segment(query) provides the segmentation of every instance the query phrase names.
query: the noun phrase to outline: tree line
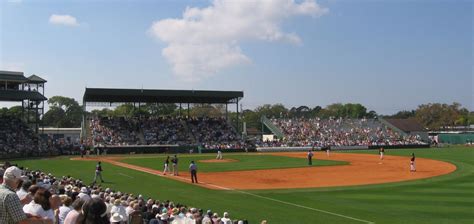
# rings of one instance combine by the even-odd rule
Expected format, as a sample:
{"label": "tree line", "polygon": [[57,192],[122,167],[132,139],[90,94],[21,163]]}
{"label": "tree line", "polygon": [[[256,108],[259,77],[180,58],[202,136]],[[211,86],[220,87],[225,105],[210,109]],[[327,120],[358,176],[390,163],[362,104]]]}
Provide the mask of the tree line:
{"label": "tree line", "polygon": [[[373,110],[369,111],[366,107],[358,103],[336,103],[323,107],[320,106],[310,107],[304,105],[297,107],[288,108],[281,104],[266,104],[259,106],[254,109],[247,109],[241,112],[239,120],[245,122],[248,127],[259,129],[261,126],[260,119],[263,115],[269,118],[314,118],[318,117],[324,119],[332,117],[337,118],[375,118],[379,116],[386,118],[402,118],[400,119],[412,118],[418,121],[425,127],[431,130],[435,130],[450,126],[465,126],[474,124],[474,111],[470,111],[458,103],[447,104],[433,103],[419,105],[417,109],[409,111],[400,111],[392,115],[385,116],[379,115]],[[188,114],[187,108],[180,109],[178,104],[159,103],[133,104],[129,103],[127,104],[122,104],[114,108],[95,109],[89,112],[85,112],[87,116],[106,117],[125,117],[148,116],[175,116]],[[83,113],[83,108],[75,99],[62,96],[53,96],[48,101],[49,109],[42,118],[43,126],[64,128],[67,127],[80,127]],[[212,117],[218,117],[225,116],[225,105],[195,104],[189,109],[190,116],[197,117],[207,116]],[[21,117],[21,106],[15,106],[10,108],[4,108],[0,109],[0,114],[17,117]],[[234,123],[238,120],[236,112],[228,112],[229,119]]]}

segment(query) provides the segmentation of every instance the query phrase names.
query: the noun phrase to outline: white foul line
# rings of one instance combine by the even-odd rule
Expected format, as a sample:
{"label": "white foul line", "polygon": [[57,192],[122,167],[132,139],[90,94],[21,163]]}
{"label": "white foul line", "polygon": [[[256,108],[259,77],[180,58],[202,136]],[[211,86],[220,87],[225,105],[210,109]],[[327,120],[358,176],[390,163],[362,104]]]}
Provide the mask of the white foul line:
{"label": "white foul line", "polygon": [[[353,217],[347,216],[340,214],[323,210],[309,207],[297,204],[279,200],[254,194],[252,193],[238,190],[224,187],[216,185],[203,182],[199,182],[202,184],[205,184],[213,187],[225,190],[234,191],[240,193],[249,195],[260,198],[277,202],[284,204],[293,206],[310,210],[327,214],[344,218],[352,220],[369,224],[374,224],[375,222],[359,219]],[[140,170],[134,169],[135,170],[147,173],[158,176],[165,177],[164,175],[158,173],[154,173],[150,171],[144,170]],[[177,179],[187,180],[189,179],[179,176],[172,176]],[[121,173],[119,173],[119,174],[130,177],[132,177]],[[131,169],[133,168],[128,167],[124,167],[127,168]]]}
{"label": "white foul line", "polygon": [[117,173],[120,175],[125,176],[130,178],[134,178],[134,177],[121,173]]}

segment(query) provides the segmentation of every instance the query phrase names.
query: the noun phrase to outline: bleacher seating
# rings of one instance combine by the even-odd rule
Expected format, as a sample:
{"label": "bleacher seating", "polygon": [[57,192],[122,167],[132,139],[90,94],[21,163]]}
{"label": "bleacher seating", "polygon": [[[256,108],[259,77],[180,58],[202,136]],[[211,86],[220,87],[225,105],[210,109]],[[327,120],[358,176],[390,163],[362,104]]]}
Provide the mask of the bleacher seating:
{"label": "bleacher seating", "polygon": [[403,136],[399,133],[387,127],[376,119],[345,119],[341,118],[335,119],[324,119],[316,118],[312,119],[298,118],[293,119],[272,119],[273,124],[279,128],[283,132],[285,137],[281,141],[269,142],[262,142],[258,144],[261,146],[313,146],[319,147],[334,146],[360,146],[383,145],[396,145],[425,144],[416,136]]}

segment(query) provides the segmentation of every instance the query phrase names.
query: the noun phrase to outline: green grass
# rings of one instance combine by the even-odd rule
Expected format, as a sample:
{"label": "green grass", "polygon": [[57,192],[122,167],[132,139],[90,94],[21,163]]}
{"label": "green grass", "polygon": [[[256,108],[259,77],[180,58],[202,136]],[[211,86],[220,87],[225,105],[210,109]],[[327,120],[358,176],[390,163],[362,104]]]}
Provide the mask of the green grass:
{"label": "green grass", "polygon": [[[247,155],[243,154],[226,154],[224,159],[230,159],[237,160],[237,162],[221,163],[203,163],[198,161],[202,160],[215,159],[215,155],[182,155],[178,156],[179,160],[179,171],[187,171],[188,168],[191,161],[195,161],[197,164],[200,172],[216,172],[233,171],[250,170],[269,169],[284,168],[307,167],[307,159],[301,158],[292,158],[280,156],[251,154]],[[123,159],[122,162],[154,169],[159,170],[163,170],[163,166],[166,156],[151,156],[146,158],[140,157]],[[316,159],[312,161],[314,166],[345,165],[348,162],[338,161],[317,160]]]}
{"label": "green grass", "polygon": [[[241,191],[225,191],[211,190],[188,184],[104,163],[104,178],[108,181],[105,185],[121,191],[141,194],[163,200],[168,199],[195,207],[206,209],[211,209],[220,213],[228,211],[232,218],[246,218],[252,223],[257,223],[266,218],[271,224],[278,223],[364,223],[359,221],[348,219],[350,217],[380,223],[474,223],[474,148],[452,147],[448,149],[424,149],[386,150],[386,155],[403,155],[408,156],[414,151],[417,157],[437,159],[453,163],[457,166],[457,170],[451,174],[443,176],[420,180],[386,184],[345,187],[275,190]],[[69,174],[90,182],[93,178],[95,163],[86,161],[71,161],[66,158],[16,161],[21,165],[50,172],[56,175],[60,176]],[[248,155],[224,155],[237,158],[242,164],[247,160],[252,160],[260,156]],[[148,160],[150,167],[160,168],[163,162],[159,157]],[[322,210],[347,216],[343,217],[325,213],[314,209]],[[363,151],[358,153],[378,154],[376,151]],[[215,169],[216,167],[205,168],[203,164],[199,164],[201,169]],[[235,169],[237,163],[225,163]],[[184,163],[189,158],[181,157],[180,163]],[[267,168],[275,168],[274,163],[270,162]],[[282,158],[269,156],[263,160]],[[280,162],[292,166],[293,162]],[[127,162],[136,162],[133,157]],[[220,171],[225,168],[219,167]]]}

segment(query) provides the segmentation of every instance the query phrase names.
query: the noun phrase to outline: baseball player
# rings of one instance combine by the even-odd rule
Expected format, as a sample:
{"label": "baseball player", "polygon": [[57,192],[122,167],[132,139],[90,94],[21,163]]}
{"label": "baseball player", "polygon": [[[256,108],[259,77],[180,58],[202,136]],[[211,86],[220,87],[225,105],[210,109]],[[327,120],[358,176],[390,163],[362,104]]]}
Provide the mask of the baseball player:
{"label": "baseball player", "polygon": [[95,184],[97,179],[99,176],[102,184],[104,181],[102,177],[101,172],[103,171],[101,166],[101,162],[99,161],[96,166],[94,181]]}
{"label": "baseball player", "polygon": [[169,156],[167,156],[166,161],[165,159],[164,166],[163,175],[166,175],[166,171],[167,172],[171,174],[169,167]]}
{"label": "baseball player", "polygon": [[384,155],[384,149],[382,146],[379,150],[380,158],[381,161],[383,161]]}
{"label": "baseball player", "polygon": [[410,172],[416,172],[415,156],[413,152],[412,155],[412,157],[410,161]]}
{"label": "baseball player", "polygon": [[178,176],[178,159],[176,154],[175,154],[171,161],[172,163],[173,175]]}
{"label": "baseball player", "polygon": [[220,148],[219,150],[218,148],[217,155],[216,159],[218,160],[222,160],[223,158],[222,152]]}
{"label": "baseball player", "polygon": [[327,158],[328,157],[330,156],[330,151],[331,147],[329,145],[326,149]]}
{"label": "baseball player", "polygon": [[309,150],[307,154],[308,161],[308,165],[312,166],[310,165],[312,165],[312,160],[313,154],[312,150]]}

